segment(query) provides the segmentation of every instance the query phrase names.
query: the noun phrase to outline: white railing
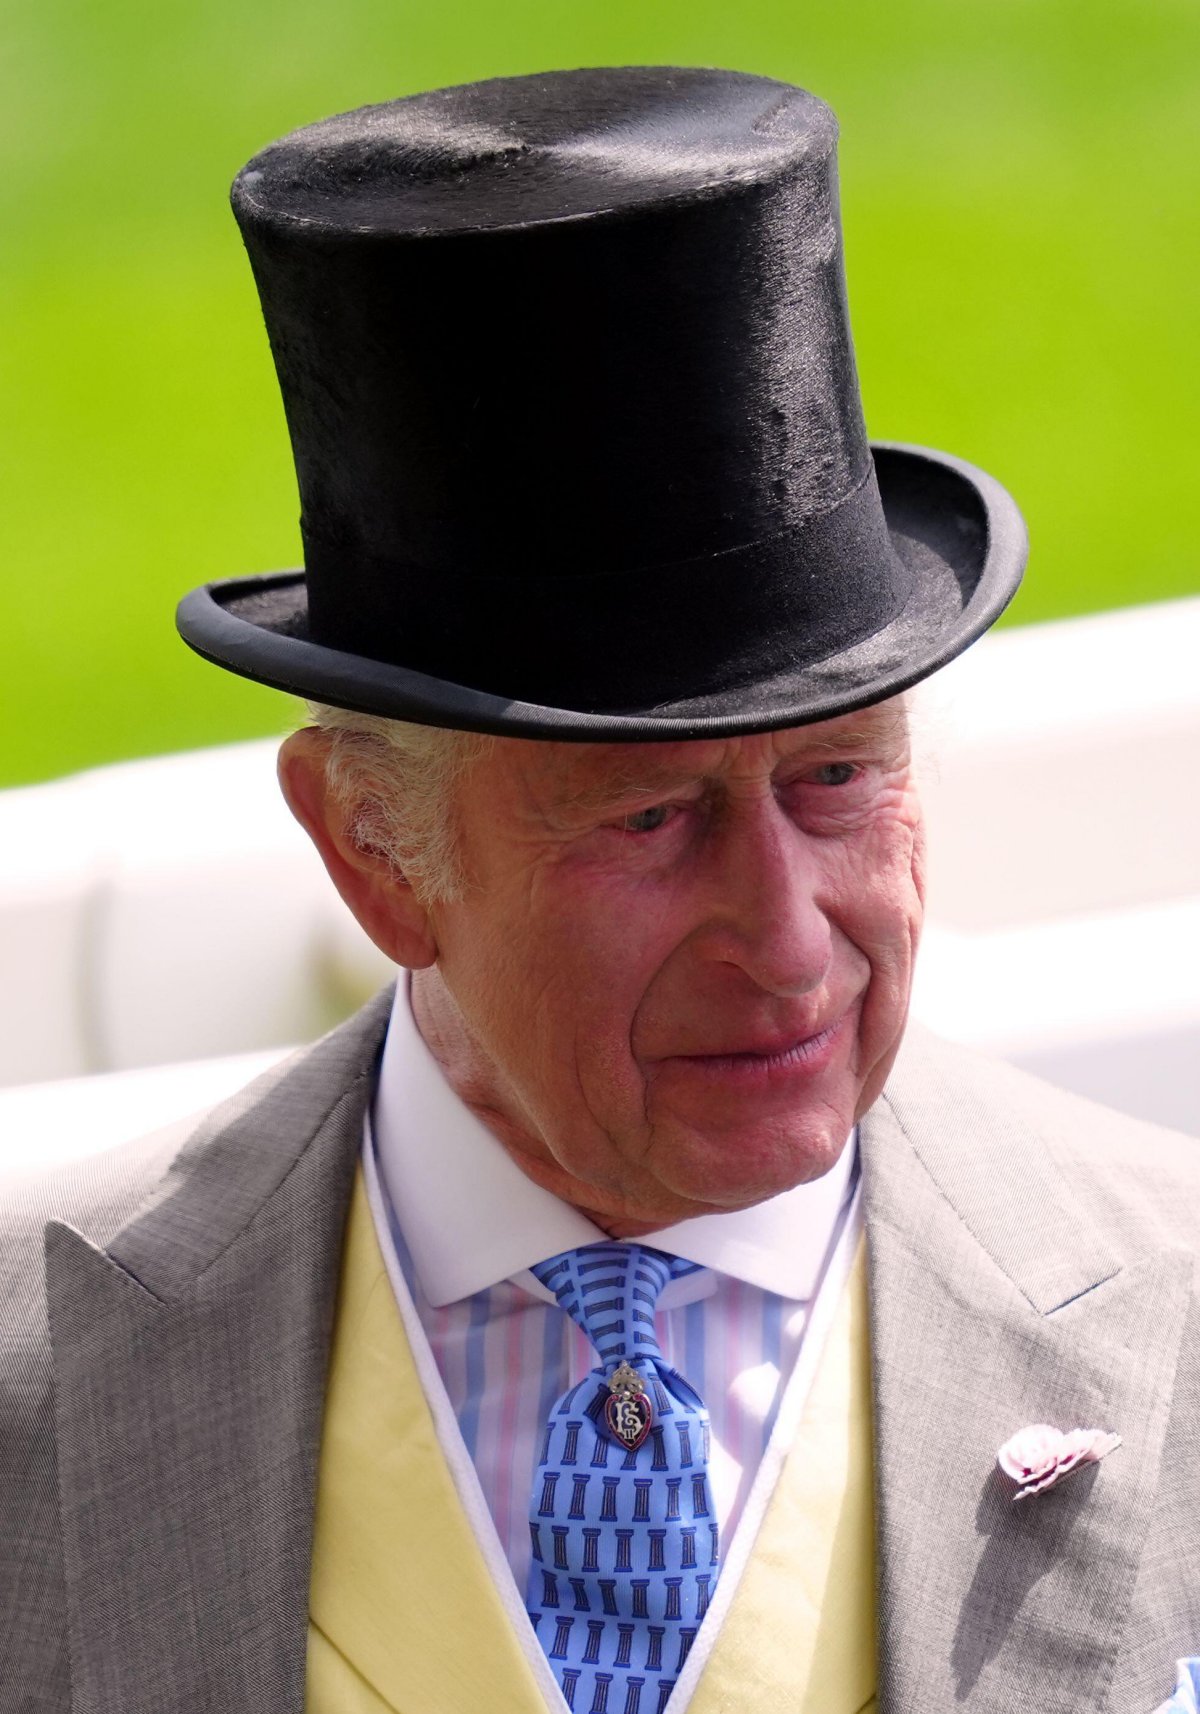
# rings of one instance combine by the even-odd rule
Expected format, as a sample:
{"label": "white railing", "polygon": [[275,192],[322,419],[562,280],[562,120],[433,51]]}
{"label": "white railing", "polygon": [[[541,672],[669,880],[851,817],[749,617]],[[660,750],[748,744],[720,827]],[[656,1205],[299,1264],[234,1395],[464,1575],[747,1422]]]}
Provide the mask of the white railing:
{"label": "white railing", "polygon": [[[1071,1087],[1139,1113],[1200,1132],[1200,598],[1003,632],[987,638],[918,693],[917,721],[925,762],[931,857],[930,916],[914,1000],[915,1013],[942,1033],[1001,1053]],[[94,1147],[215,1098],[283,1045],[311,1038],[368,995],[390,972],[339,902],[310,846],[283,808],[273,777],[275,744],[270,740],[120,765],[0,795],[0,1085],[44,1085],[0,1092],[0,1163],[26,1138],[39,1156],[83,1124]],[[27,1129],[36,1113],[43,1144]]]}
{"label": "white railing", "polygon": [[1200,598],[1001,632],[985,640],[927,683],[918,710],[932,760],[926,785],[931,877],[929,922],[914,995],[914,1012],[942,1034],[985,1048],[1103,1102],[1200,1133]]}

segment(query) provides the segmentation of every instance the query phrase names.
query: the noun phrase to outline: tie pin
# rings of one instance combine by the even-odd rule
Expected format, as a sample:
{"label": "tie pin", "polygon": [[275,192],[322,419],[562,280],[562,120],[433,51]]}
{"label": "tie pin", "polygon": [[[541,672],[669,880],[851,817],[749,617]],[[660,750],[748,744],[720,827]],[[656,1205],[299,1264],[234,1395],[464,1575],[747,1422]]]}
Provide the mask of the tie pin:
{"label": "tie pin", "polygon": [[643,1380],[624,1359],[607,1382],[610,1393],[605,1405],[605,1418],[610,1431],[618,1443],[631,1452],[642,1446],[650,1431],[653,1415],[651,1403]]}

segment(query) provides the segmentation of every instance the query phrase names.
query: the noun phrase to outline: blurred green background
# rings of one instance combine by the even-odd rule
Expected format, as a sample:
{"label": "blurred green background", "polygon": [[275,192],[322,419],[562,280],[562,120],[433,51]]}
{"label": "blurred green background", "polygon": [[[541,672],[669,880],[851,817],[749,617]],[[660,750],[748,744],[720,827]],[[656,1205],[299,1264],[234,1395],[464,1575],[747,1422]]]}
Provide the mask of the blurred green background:
{"label": "blurred green background", "polygon": [[228,1],[24,0],[7,9],[2,96],[3,366],[0,624],[0,785],[36,779],[106,760],[281,730],[293,713],[286,699],[205,666],[174,638],[172,610],[180,593],[208,579],[297,564],[296,498],[283,420],[250,275],[225,197],[234,171],[261,145],[290,128],[336,111],[443,83],[586,63],[716,63],[786,78],[818,92],[838,110],[850,299],[870,432],[953,450],[989,469],[1013,489],[1029,519],[1034,551],[1016,622],[1192,593],[1197,588],[1195,463],[1197,194],[1200,183],[1200,9],[1193,0],[824,0],[814,5],[610,0],[603,6],[467,0],[442,8],[400,0]]}

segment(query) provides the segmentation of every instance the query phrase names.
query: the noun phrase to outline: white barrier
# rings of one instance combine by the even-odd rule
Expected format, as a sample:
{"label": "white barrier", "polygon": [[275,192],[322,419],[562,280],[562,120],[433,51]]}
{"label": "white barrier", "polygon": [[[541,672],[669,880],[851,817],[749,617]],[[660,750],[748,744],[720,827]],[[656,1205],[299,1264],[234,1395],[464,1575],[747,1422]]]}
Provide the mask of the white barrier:
{"label": "white barrier", "polygon": [[[926,783],[931,855],[930,915],[913,1010],[941,1033],[998,1051],[1086,1094],[1200,1132],[1200,614],[1197,599],[1005,632],[987,638],[921,690],[917,718],[934,761]],[[311,1038],[368,995],[390,972],[336,897],[311,847],[283,808],[274,780],[274,741],[130,763],[0,795],[0,1085],[123,1071],[81,1088],[0,1093],[0,1157],[23,1136],[36,1099],[67,1126],[89,1112],[97,1136],[110,1109],[118,1136],[212,1099],[243,1077],[243,1063],[137,1077],[132,1068],[252,1053]]]}
{"label": "white barrier", "polygon": [[276,740],[271,740],[121,764],[41,786],[0,793],[0,1085],[256,1050],[313,1038],[373,991],[391,972],[340,903],[310,843],[289,816],[275,781]]}
{"label": "white barrier", "polygon": [[1007,631],[990,636],[923,686],[917,712],[933,760],[925,786],[930,855],[930,911],[914,994],[914,1012],[942,1035],[993,1051],[1063,1085],[1125,1110],[1198,1134],[1200,1125],[1200,598]]}

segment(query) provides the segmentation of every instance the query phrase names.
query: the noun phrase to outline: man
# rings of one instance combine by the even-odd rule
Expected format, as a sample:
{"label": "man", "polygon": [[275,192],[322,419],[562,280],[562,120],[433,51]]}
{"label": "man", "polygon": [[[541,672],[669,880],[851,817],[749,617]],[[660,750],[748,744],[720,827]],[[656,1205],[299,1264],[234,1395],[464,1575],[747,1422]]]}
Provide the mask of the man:
{"label": "man", "polygon": [[657,1710],[1150,1711],[1200,1638],[1197,1318],[1189,1145],[923,1039],[901,1044],[923,896],[922,842],[902,693],[976,638],[1012,596],[1025,556],[1018,513],[994,481],[947,455],[866,443],[845,316],[829,111],[796,88],[739,74],[638,68],[497,81],[370,108],[296,132],[244,168],[234,190],[279,369],[301,486],[306,571],[211,585],[180,607],[184,637],[217,663],[310,698],[315,723],[283,746],[282,787],[356,916],[412,981],[205,1120],[54,1179],[13,1212],[4,1253],[15,1304],[3,1333],[3,1708],[66,1711]]}

